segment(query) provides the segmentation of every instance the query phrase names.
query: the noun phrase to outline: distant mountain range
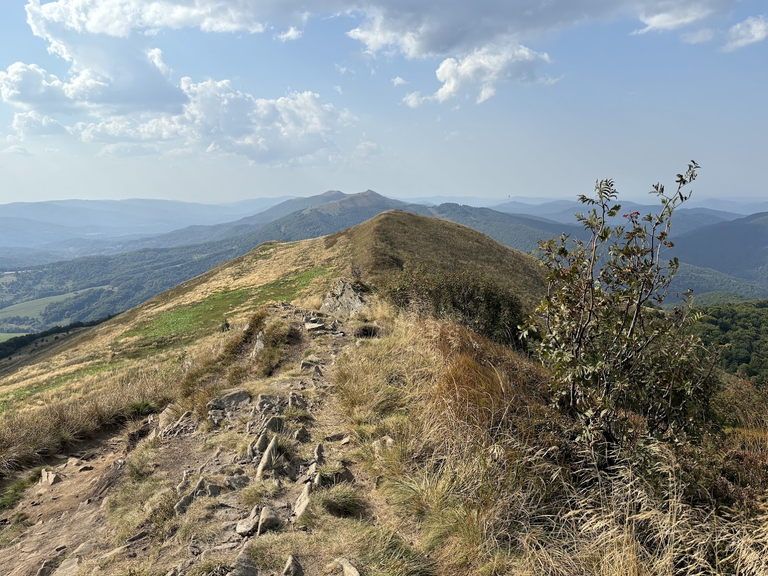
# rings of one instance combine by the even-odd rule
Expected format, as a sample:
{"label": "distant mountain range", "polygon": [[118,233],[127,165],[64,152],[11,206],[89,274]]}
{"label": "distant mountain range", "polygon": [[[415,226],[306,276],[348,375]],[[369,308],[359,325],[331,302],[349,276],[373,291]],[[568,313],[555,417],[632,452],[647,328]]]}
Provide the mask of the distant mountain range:
{"label": "distant mountain range", "polygon": [[[363,222],[383,212],[394,209],[447,220],[473,228],[510,247],[531,253],[540,241],[564,233],[583,238],[585,230],[564,215],[581,204],[560,202],[532,205],[537,214],[518,214],[451,203],[430,206],[386,198],[370,190],[356,195],[330,191],[313,197],[290,199],[256,213],[227,222],[192,226],[152,236],[93,241],[80,238],[68,241],[69,248],[77,241],[85,247],[95,241],[102,254],[42,264],[33,260],[39,252],[25,247],[0,249],[8,273],[0,273],[0,332],[34,331],[69,322],[94,319],[126,310],[219,264],[246,253],[263,242],[301,240],[334,233]],[[718,299],[768,298],[768,214],[745,217],[698,207],[675,214],[675,253],[683,263],[672,290],[681,292],[690,287],[698,294],[716,293]],[[652,208],[629,203],[624,209],[641,211]],[[506,210],[520,208],[519,201],[501,206]],[[201,205],[185,206],[190,218]],[[159,226],[165,215],[157,213],[153,225]]]}

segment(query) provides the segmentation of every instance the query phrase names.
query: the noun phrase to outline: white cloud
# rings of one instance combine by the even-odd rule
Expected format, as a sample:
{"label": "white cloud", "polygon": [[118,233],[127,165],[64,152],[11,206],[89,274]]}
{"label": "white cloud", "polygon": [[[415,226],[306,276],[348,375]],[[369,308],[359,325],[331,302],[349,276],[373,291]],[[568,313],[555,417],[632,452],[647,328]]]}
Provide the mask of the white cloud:
{"label": "white cloud", "polygon": [[18,155],[25,156],[30,156],[31,154],[28,149],[20,145],[12,145],[2,150],[3,153],[8,154]]}
{"label": "white cloud", "polygon": [[16,138],[23,141],[30,137],[46,136],[65,135],[69,134],[68,130],[60,123],[51,117],[42,115],[33,111],[20,113],[15,114],[11,126],[16,134]]}
{"label": "white cloud", "polygon": [[125,143],[114,143],[105,145],[100,151],[98,155],[101,156],[119,156],[123,157],[138,156],[155,156],[159,154],[160,150],[156,145],[147,144]]}
{"label": "white cloud", "polygon": [[355,71],[347,67],[337,64],[335,64],[335,67],[339,74],[343,76],[348,74],[353,75],[355,74]]}
{"label": "white cloud", "polygon": [[750,17],[730,28],[727,35],[728,42],[722,49],[727,52],[733,51],[754,43],[762,41],[768,37],[768,19],[763,15],[758,17]]}
{"label": "white cloud", "polygon": [[343,90],[341,86],[337,85],[333,87],[335,88],[334,89],[339,95],[343,95]]}
{"label": "white cloud", "polygon": [[668,3],[669,9],[663,10],[656,9],[648,12],[646,12],[644,8],[639,17],[646,27],[633,32],[636,34],[644,34],[653,31],[664,31],[677,29],[702,20],[714,13],[715,10],[714,3],[706,2],[676,2],[678,3]]}
{"label": "white cloud", "polygon": [[288,30],[280,34],[276,35],[276,38],[282,42],[291,41],[295,41],[301,38],[303,33],[302,31],[293,26],[291,26]]}
{"label": "white cloud", "polygon": [[153,48],[146,51],[146,55],[149,60],[161,73],[164,77],[169,78],[171,74],[172,70],[168,65],[164,63],[162,56],[162,50],[158,48]]}
{"label": "white cloud", "polygon": [[687,44],[698,44],[710,42],[715,38],[715,31],[709,28],[705,28],[697,31],[681,34],[681,40]]}
{"label": "white cloud", "polygon": [[394,87],[398,87],[399,86],[408,84],[408,82],[402,78],[398,76],[391,80],[392,82]]}
{"label": "white cloud", "polygon": [[443,84],[433,95],[422,97],[418,92],[408,93],[402,101],[411,108],[415,108],[428,101],[445,102],[478,85],[480,88],[475,100],[479,104],[496,95],[496,84],[512,81],[530,82],[536,80],[536,68],[543,63],[547,63],[551,60],[546,53],[540,53],[520,45],[508,45],[504,46],[490,46],[477,50],[461,59],[449,58],[442,62],[436,72],[436,77]]}
{"label": "white cloud", "polygon": [[411,108],[416,108],[430,98],[428,97],[422,97],[419,92],[413,92],[407,94],[403,97],[402,102]]}

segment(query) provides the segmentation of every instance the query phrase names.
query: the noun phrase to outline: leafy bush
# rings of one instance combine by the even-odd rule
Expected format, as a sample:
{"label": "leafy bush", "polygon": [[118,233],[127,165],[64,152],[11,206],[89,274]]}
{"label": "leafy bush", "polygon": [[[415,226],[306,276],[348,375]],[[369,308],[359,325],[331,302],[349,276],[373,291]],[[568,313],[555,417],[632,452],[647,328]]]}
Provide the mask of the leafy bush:
{"label": "leafy bush", "polygon": [[592,208],[587,215],[576,215],[590,236],[586,242],[564,235],[539,244],[547,272],[548,292],[525,331],[541,330],[540,357],[553,371],[553,385],[559,405],[582,421],[584,440],[597,441],[600,434],[610,444],[621,444],[642,432],[663,438],[696,431],[708,415],[710,399],[718,386],[712,372],[714,362],[698,338],[686,332],[696,319],[687,306],[689,293],[683,296],[683,304],[667,314],[655,308],[664,301],[669,284],[679,265],[677,259],[663,260],[665,251],[673,246],[669,239],[672,215],[677,206],[690,198],[682,190],[696,178],[697,163],[692,162],[685,173],[677,176],[677,192],[667,195],[662,184],[656,184],[652,192],[661,200],[661,212],[640,217],[638,212],[625,213],[626,225],[611,227],[606,222],[620,213],[621,205],[615,204],[618,194],[611,179],[597,182],[595,199],[580,195],[579,201]]}
{"label": "leafy bush", "polygon": [[517,327],[523,319],[522,309],[518,299],[513,293],[493,283],[465,272],[440,275],[428,272],[424,263],[413,267],[406,267],[400,272],[390,277],[384,284],[383,293],[394,305],[402,309],[413,309],[420,313],[427,313],[439,318],[450,319],[466,327],[495,341],[515,347],[520,347]]}

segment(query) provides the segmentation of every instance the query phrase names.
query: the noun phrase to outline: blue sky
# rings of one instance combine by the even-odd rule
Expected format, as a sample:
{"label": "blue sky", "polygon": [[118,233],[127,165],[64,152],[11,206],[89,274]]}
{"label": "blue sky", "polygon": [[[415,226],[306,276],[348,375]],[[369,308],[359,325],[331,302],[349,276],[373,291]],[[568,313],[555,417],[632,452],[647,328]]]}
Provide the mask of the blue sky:
{"label": "blue sky", "polygon": [[308,195],[335,188],[354,193],[370,188],[394,197],[452,195],[504,198],[515,195],[570,198],[590,191],[597,178],[613,177],[625,197],[638,199],[658,180],[670,183],[692,157],[704,167],[695,190],[700,197],[767,198],[768,188],[759,172],[768,160],[768,3],[762,0],[368,0],[58,0],[51,2],[8,0],[0,4],[0,202],[73,198],[157,197],[207,202],[234,201],[255,196]]}

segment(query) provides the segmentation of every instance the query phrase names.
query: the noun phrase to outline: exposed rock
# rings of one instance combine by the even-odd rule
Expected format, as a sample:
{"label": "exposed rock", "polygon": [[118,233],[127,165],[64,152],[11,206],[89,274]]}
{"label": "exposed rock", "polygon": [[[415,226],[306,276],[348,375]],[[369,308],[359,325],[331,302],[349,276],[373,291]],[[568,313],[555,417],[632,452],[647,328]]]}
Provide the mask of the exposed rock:
{"label": "exposed rock", "polygon": [[275,530],[280,528],[283,524],[283,522],[281,518],[274,509],[266,505],[261,511],[260,515],[257,535],[260,535],[269,530]]}
{"label": "exposed rock", "polygon": [[171,425],[175,421],[176,407],[174,404],[169,404],[159,415],[157,419],[157,425],[158,429],[162,431]]}
{"label": "exposed rock", "polygon": [[299,520],[306,510],[310,503],[310,497],[312,489],[312,484],[308,483],[305,486],[301,494],[298,498],[294,507],[295,520]]}
{"label": "exposed rock", "polygon": [[241,389],[234,389],[222,396],[211,400],[207,405],[208,410],[222,410],[228,412],[233,412],[238,410],[251,401],[251,395],[247,390]]}
{"label": "exposed rock", "polygon": [[165,428],[161,431],[160,436],[166,438],[173,437],[194,432],[196,428],[193,417],[193,413],[191,411],[187,411],[173,424]]}
{"label": "exposed rock", "polygon": [[260,510],[258,506],[253,508],[253,509],[248,517],[238,522],[235,528],[235,532],[242,537],[246,537],[255,533],[259,525],[259,516]]}
{"label": "exposed rock", "polygon": [[74,576],[78,573],[80,564],[82,563],[82,559],[76,556],[67,559],[62,562],[53,574],[53,576]]}
{"label": "exposed rock", "polygon": [[145,530],[143,530],[139,532],[128,538],[127,538],[126,542],[129,543],[137,541],[142,539],[148,536],[150,534]]}
{"label": "exposed rock", "polygon": [[324,447],[322,443],[319,443],[316,448],[314,452],[314,457],[315,461],[319,464],[323,464],[325,460],[324,455]]}
{"label": "exposed rock", "polygon": [[219,427],[226,418],[226,413],[222,410],[210,410],[208,413],[208,419],[214,427]]}
{"label": "exposed rock", "polygon": [[263,476],[264,471],[271,467],[276,453],[277,445],[277,436],[274,436],[264,453],[256,472],[256,480],[261,480]]}
{"label": "exposed rock", "polygon": [[282,572],[282,576],[304,576],[304,572],[302,567],[298,561],[292,556],[293,555],[289,556],[286,564]]}
{"label": "exposed rock", "polygon": [[330,442],[337,442],[343,440],[347,435],[347,434],[343,432],[338,432],[340,433],[335,433],[327,436],[325,437],[325,441]]}
{"label": "exposed rock", "polygon": [[226,486],[232,490],[237,491],[241,490],[246,487],[250,483],[250,479],[244,475],[228,476],[225,481]]}
{"label": "exposed rock", "polygon": [[62,481],[62,477],[58,473],[45,469],[41,470],[41,475],[39,483],[45,485],[51,486],[58,483]]}
{"label": "exposed rock", "polygon": [[301,426],[294,434],[294,439],[302,443],[307,442],[311,440],[311,435],[305,426]]}
{"label": "exposed rock", "polygon": [[257,401],[255,405],[253,410],[256,412],[260,412],[264,413],[275,409],[278,404],[277,397],[270,395],[261,394],[257,397]]}
{"label": "exposed rock", "polygon": [[337,283],[327,295],[320,308],[320,311],[337,317],[345,318],[355,316],[362,310],[365,305],[362,295],[361,285],[340,279]]}
{"label": "exposed rock", "polygon": [[52,575],[58,564],[60,558],[55,558],[53,559],[48,559],[43,562],[37,572],[35,576],[48,576]]}
{"label": "exposed rock", "polygon": [[255,448],[259,453],[263,453],[267,448],[269,444],[269,437],[266,433],[262,433],[256,443]]}
{"label": "exposed rock", "polygon": [[265,335],[263,331],[260,331],[257,336],[255,342],[254,347],[251,353],[251,360],[255,360],[257,356],[265,347]]}
{"label": "exposed rock", "polygon": [[325,330],[325,324],[321,323],[308,322],[303,325],[307,333],[311,333]]}
{"label": "exposed rock", "polygon": [[228,572],[226,576],[258,576],[258,570],[256,566],[250,558],[246,550],[243,550],[238,556],[230,572]]}
{"label": "exposed rock", "polygon": [[347,559],[343,558],[336,558],[333,563],[329,566],[327,568],[328,571],[336,571],[341,570],[342,576],[360,576],[359,572]]}
{"label": "exposed rock", "polygon": [[175,504],[174,509],[175,515],[179,516],[184,514],[195,499],[194,493],[189,493],[184,496]]}
{"label": "exposed rock", "polygon": [[307,408],[307,403],[305,399],[300,395],[294,392],[290,392],[289,397],[288,403],[288,407],[291,408],[303,410]]}
{"label": "exposed rock", "polygon": [[278,416],[273,416],[265,423],[264,429],[270,431],[278,433],[282,431],[284,427],[284,422],[282,417]]}

